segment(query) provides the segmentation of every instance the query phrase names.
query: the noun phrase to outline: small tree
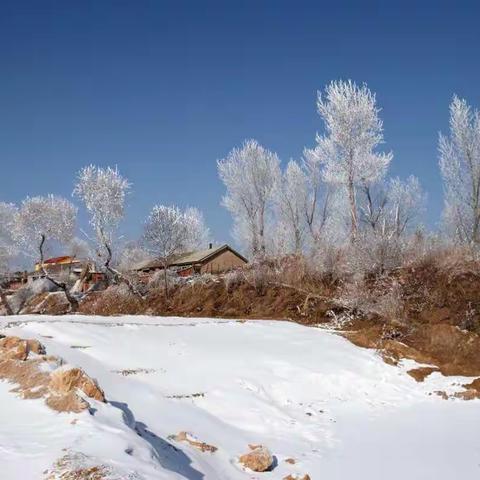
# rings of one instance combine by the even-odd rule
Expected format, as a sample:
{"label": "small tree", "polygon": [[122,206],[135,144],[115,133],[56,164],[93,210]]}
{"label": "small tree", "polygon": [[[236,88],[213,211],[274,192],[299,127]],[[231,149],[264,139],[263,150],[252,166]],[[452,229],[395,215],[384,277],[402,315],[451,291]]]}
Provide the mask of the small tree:
{"label": "small tree", "polygon": [[52,195],[42,197],[27,197],[22,203],[16,216],[15,227],[15,236],[22,249],[26,254],[35,258],[44,276],[51,282],[64,291],[73,311],[78,308],[78,302],[70,293],[68,284],[58,279],[53,278],[45,267],[45,250],[48,244],[55,242],[62,244],[67,244],[73,239],[75,231],[77,210],[75,206],[66,199]]}
{"label": "small tree", "polygon": [[16,254],[16,248],[14,240],[14,230],[15,218],[17,211],[16,207],[12,204],[0,202],[0,302],[3,304],[8,315],[13,315],[13,312],[8,301],[2,285],[4,275],[9,269],[11,260]]}
{"label": "small tree", "polygon": [[447,227],[459,242],[476,246],[480,245],[480,112],[471,108],[464,99],[455,96],[450,106],[450,137],[440,134],[439,143],[440,158],[439,163],[444,185],[445,202],[444,211],[444,220]]}
{"label": "small tree", "polygon": [[140,294],[129,280],[111,265],[114,252],[116,232],[120,222],[124,218],[125,199],[130,190],[130,183],[121,176],[117,169],[99,167],[91,165],[84,168],[79,172],[77,183],[74,190],[74,195],[81,199],[90,215],[90,224],[94,232],[94,241],[96,245],[98,255],[106,271],[115,279],[119,279],[125,282],[132,292]]}
{"label": "small tree", "polygon": [[266,254],[266,230],[267,218],[272,206],[273,195],[275,187],[280,177],[279,159],[275,153],[271,152],[260,145],[254,140],[246,140],[241,148],[235,148],[223,159],[217,162],[219,176],[228,190],[221,203],[231,212],[234,222],[234,231],[239,238],[247,240],[249,250],[253,256]]}
{"label": "small tree", "polygon": [[357,190],[360,186],[373,184],[382,178],[392,158],[391,154],[379,153],[375,152],[376,147],[383,142],[383,126],[378,114],[375,95],[364,85],[360,87],[351,81],[335,81],[326,87],[324,98],[319,92],[317,105],[319,113],[325,124],[326,135],[322,136],[317,135],[317,151],[320,157],[325,160],[323,172],[324,179],[329,183],[345,187],[348,198],[350,217],[350,237],[354,240],[358,230],[358,217]]}
{"label": "small tree", "polygon": [[184,211],[175,206],[155,205],[145,223],[143,239],[149,251],[161,261],[164,273],[164,278],[165,298],[168,298],[168,268],[174,256],[199,247],[209,237],[209,232],[204,222],[202,214],[196,208],[189,208]]}

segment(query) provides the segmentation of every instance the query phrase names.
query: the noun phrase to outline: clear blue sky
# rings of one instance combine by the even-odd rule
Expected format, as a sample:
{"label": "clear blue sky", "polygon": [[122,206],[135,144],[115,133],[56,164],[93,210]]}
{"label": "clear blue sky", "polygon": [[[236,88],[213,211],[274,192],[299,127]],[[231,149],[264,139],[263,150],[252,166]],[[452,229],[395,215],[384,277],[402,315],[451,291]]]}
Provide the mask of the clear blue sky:
{"label": "clear blue sky", "polygon": [[193,205],[202,209],[217,241],[229,241],[230,217],[220,205],[223,189],[216,173],[216,161],[246,138],[254,138],[278,153],[284,162],[300,156],[304,146],[313,146],[315,133],[322,128],[315,106],[316,91],[333,79],[344,78],[366,83],[376,92],[384,120],[386,148],[394,151],[392,175],[418,175],[429,194],[428,222],[434,227],[439,218],[442,205],[442,191],[437,165],[437,136],[448,124],[448,105],[454,91],[480,107],[480,2],[450,1],[315,2],[295,1],[106,1],[20,1],[0,1],[0,200],[17,202],[27,195],[54,193],[70,196],[76,171],[86,164],[115,165],[134,185],[123,230],[130,237],[139,233],[144,218],[154,203]]}

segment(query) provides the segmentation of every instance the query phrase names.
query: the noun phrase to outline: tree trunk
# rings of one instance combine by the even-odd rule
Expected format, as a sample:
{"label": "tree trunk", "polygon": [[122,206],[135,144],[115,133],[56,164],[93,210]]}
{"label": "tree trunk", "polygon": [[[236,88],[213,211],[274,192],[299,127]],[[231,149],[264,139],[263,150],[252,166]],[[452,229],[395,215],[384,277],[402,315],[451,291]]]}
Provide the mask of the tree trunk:
{"label": "tree trunk", "polygon": [[113,256],[111,248],[106,241],[104,245],[107,252],[107,258],[104,264],[105,269],[113,276],[116,281],[120,280],[122,282],[126,284],[131,293],[138,296],[143,300],[145,300],[145,296],[140,292],[126,276],[116,269],[112,268],[110,265]]}
{"label": "tree trunk", "polygon": [[42,272],[47,279],[64,292],[67,299],[70,305],[70,312],[75,312],[78,310],[79,304],[76,298],[71,295],[67,284],[63,282],[59,282],[50,276],[44,265],[44,254],[43,249],[46,239],[47,238],[42,234],[41,241],[39,246],[40,258],[40,265]]}
{"label": "tree trunk", "polygon": [[1,286],[0,289],[0,300],[1,302],[4,306],[7,313],[7,315],[14,315],[14,313],[8,302],[7,296],[6,296],[5,292]]}
{"label": "tree trunk", "polygon": [[167,267],[167,263],[164,263],[164,294],[165,300],[167,303],[168,299],[168,276]]}
{"label": "tree trunk", "polygon": [[351,221],[351,237],[352,243],[356,239],[358,227],[357,212],[356,205],[355,188],[352,180],[350,180],[348,186],[349,201],[350,205]]}

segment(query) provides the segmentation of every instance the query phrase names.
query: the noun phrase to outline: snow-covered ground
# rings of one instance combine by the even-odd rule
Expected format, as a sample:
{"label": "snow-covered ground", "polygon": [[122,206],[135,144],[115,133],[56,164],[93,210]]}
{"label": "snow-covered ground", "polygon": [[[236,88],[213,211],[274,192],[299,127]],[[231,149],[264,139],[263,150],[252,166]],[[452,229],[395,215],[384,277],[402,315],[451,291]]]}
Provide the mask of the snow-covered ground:
{"label": "snow-covered ground", "polygon": [[[51,411],[41,400],[21,400],[9,391],[11,386],[0,381],[0,451],[2,479],[40,479],[56,460],[67,453],[80,456],[78,462],[109,465],[117,474],[116,479],[184,479],[197,480],[276,479],[308,473],[312,480],[383,479],[435,480],[458,478],[478,478],[480,474],[480,401],[444,400],[432,393],[439,390],[457,391],[470,379],[433,374],[419,384],[405,372],[416,365],[412,362],[396,367],[385,364],[375,352],[359,348],[334,333],[285,322],[263,321],[238,322],[217,320],[143,317],[31,317],[3,317],[0,321],[0,333],[38,339],[45,345],[49,354],[58,355],[95,377],[106,394],[108,404],[95,403],[94,413],[68,414]],[[277,466],[269,473],[248,473],[242,470],[235,459],[247,451],[249,443],[266,445],[275,456]],[[167,438],[183,430],[218,448],[215,453],[201,452],[190,446]],[[284,461],[288,458],[296,459],[295,465]]]}

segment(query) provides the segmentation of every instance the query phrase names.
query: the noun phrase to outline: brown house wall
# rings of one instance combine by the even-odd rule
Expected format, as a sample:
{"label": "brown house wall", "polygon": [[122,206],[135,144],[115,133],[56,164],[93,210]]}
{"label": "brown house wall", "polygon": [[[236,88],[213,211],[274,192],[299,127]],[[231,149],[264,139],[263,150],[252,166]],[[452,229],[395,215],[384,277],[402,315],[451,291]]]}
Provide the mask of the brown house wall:
{"label": "brown house wall", "polygon": [[228,250],[227,250],[212,258],[201,267],[201,273],[221,273],[245,265],[245,262],[235,254]]}

